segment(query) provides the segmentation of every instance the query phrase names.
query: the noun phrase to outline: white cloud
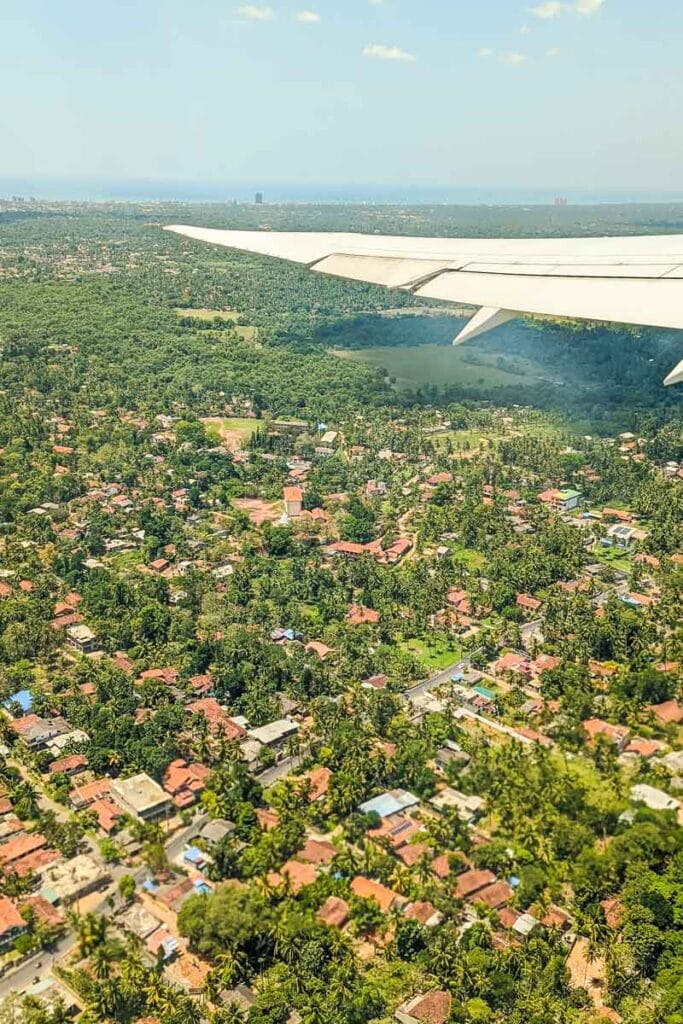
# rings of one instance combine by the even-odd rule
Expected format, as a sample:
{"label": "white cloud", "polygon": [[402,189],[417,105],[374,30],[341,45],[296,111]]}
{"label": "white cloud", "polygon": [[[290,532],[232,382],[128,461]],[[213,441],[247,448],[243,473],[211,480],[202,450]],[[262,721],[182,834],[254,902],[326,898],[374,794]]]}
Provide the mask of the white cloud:
{"label": "white cloud", "polygon": [[[564,5],[558,0],[543,0],[538,5],[529,9],[529,13],[538,18],[543,20],[547,20],[559,17],[562,12]],[[585,0],[578,0],[578,2],[585,2]]]}
{"label": "white cloud", "polygon": [[487,47],[483,47],[478,50],[478,55],[483,58],[488,58],[494,54],[494,50]]}
{"label": "white cloud", "polygon": [[237,8],[236,13],[242,18],[250,21],[261,22],[272,20],[274,16],[273,8],[269,7],[260,7],[252,4],[248,4]]}
{"label": "white cloud", "polygon": [[411,63],[415,62],[417,58],[412,54],[396,46],[389,46],[382,44],[369,44],[362,51],[364,57],[377,60],[388,61]]}
{"label": "white cloud", "polygon": [[505,63],[511,66],[519,66],[525,63],[527,58],[522,54],[514,51],[506,54],[503,59]]}
{"label": "white cloud", "polygon": [[559,48],[555,47],[550,47],[552,48],[547,49],[546,54],[547,57],[552,58],[559,56],[560,52]]}
{"label": "white cloud", "polygon": [[528,25],[525,24],[521,26],[520,31],[521,34],[527,34],[531,31]]}
{"label": "white cloud", "polygon": [[604,4],[604,0],[576,0],[575,8],[578,13],[584,15],[590,15],[600,10]]}
{"label": "white cloud", "polygon": [[311,24],[321,22],[321,16],[316,12],[309,10],[303,10],[294,15],[297,21],[304,24]]}

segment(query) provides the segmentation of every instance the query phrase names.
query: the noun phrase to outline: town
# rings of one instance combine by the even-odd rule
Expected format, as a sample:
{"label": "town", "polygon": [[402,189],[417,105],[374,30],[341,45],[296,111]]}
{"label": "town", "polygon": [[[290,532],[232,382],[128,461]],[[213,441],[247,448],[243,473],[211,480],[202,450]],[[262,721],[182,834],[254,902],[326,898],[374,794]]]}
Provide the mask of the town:
{"label": "town", "polygon": [[[254,298],[249,258],[203,250],[147,224],[132,238],[93,242],[103,223],[82,214],[80,245],[64,240],[75,214],[46,209],[57,240],[34,247],[31,220],[14,229],[28,244],[3,249],[0,326],[4,349],[0,421],[0,999],[3,1021],[56,1024],[70,1018],[131,1024],[416,1024],[674,1024],[683,999],[680,964],[683,834],[683,450],[675,414],[632,412],[630,430],[584,432],[535,403],[402,394],[377,373],[315,347],[302,310],[292,311],[270,280]],[[381,309],[383,292],[324,279],[304,293],[314,308]]]}

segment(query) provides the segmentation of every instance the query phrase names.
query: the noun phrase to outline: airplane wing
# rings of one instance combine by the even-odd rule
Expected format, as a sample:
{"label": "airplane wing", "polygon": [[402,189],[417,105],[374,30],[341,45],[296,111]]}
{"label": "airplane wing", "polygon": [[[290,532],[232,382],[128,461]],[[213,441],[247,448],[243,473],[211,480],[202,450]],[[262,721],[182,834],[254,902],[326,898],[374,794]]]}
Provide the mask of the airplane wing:
{"label": "airplane wing", "polygon": [[[678,329],[683,329],[683,235],[553,239],[487,239],[429,238],[340,233],[233,231],[171,224],[165,229],[197,240],[303,264],[315,272],[409,291],[418,297],[443,300],[480,307],[455,340],[454,344],[473,338],[519,315],[536,315]],[[665,385],[683,382],[683,359],[664,381]]]}

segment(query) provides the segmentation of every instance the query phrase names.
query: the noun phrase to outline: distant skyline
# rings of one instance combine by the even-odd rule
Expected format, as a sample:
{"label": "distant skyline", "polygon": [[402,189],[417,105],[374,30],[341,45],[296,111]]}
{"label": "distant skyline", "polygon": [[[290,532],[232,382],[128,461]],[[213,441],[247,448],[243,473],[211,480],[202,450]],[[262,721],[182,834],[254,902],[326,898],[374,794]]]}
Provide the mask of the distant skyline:
{"label": "distant skyline", "polygon": [[83,0],[26,0],[0,12],[3,53],[0,82],[5,100],[0,109],[0,195],[14,188],[54,196],[60,182],[73,193],[79,182],[92,191],[146,182],[184,199],[183,188],[204,189],[207,198],[246,198],[250,191],[263,190],[268,198],[322,197],[325,189],[380,201],[383,193],[461,190],[482,196],[520,190],[528,197],[545,191],[607,198],[680,198],[683,193],[683,134],[677,129],[683,94],[679,47],[683,32],[683,5],[667,1],[647,5],[641,0],[476,0],[310,0],[245,4],[206,0],[194,5],[174,0],[101,0],[96,6]]}

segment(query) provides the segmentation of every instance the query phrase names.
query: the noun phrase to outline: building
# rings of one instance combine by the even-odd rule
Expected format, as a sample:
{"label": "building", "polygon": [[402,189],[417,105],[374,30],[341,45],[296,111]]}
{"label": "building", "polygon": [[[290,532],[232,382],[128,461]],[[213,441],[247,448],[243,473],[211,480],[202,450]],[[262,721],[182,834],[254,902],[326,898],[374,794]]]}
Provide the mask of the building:
{"label": "building", "polygon": [[145,773],[140,773],[129,778],[112,780],[111,787],[111,794],[116,803],[128,814],[140,821],[153,821],[168,815],[173,809],[173,804],[170,796],[152,779]]}
{"label": "building", "polygon": [[7,948],[20,935],[26,930],[27,926],[17,908],[11,900],[4,896],[0,896],[0,950]]}
{"label": "building", "polygon": [[50,866],[43,872],[43,881],[45,889],[49,889],[51,895],[57,897],[58,902],[68,905],[90,893],[107,886],[111,879],[98,862],[92,857],[86,854],[80,854],[68,860],[62,860],[58,863]]}
{"label": "building", "polygon": [[303,508],[303,493],[301,488],[297,486],[288,486],[283,489],[283,495],[285,510],[285,514],[290,518],[295,518],[301,515]]}
{"label": "building", "polygon": [[262,205],[264,200],[263,193],[261,192],[256,192],[255,195],[255,200],[254,198],[255,205]]}
{"label": "building", "polygon": [[248,735],[252,740],[256,740],[263,745],[272,748],[280,747],[289,738],[297,733],[299,729],[298,723],[286,718],[271,722],[266,725],[249,730]]}
{"label": "building", "polygon": [[176,807],[183,808],[190,806],[196,802],[205,787],[210,770],[206,765],[199,763],[189,763],[181,758],[170,763],[164,777],[163,789],[171,796]]}
{"label": "building", "polygon": [[95,634],[89,627],[82,623],[77,623],[68,627],[67,632],[67,642],[70,647],[84,655],[92,653],[100,649]]}
{"label": "building", "polygon": [[485,799],[475,795],[467,795],[447,785],[432,798],[428,801],[439,810],[452,809],[456,810],[460,819],[467,823],[472,823],[485,812]]}
{"label": "building", "polygon": [[419,994],[401,1004],[395,1011],[395,1020],[401,1024],[445,1024],[450,1015],[452,998],[449,992],[435,990],[423,994]]}

